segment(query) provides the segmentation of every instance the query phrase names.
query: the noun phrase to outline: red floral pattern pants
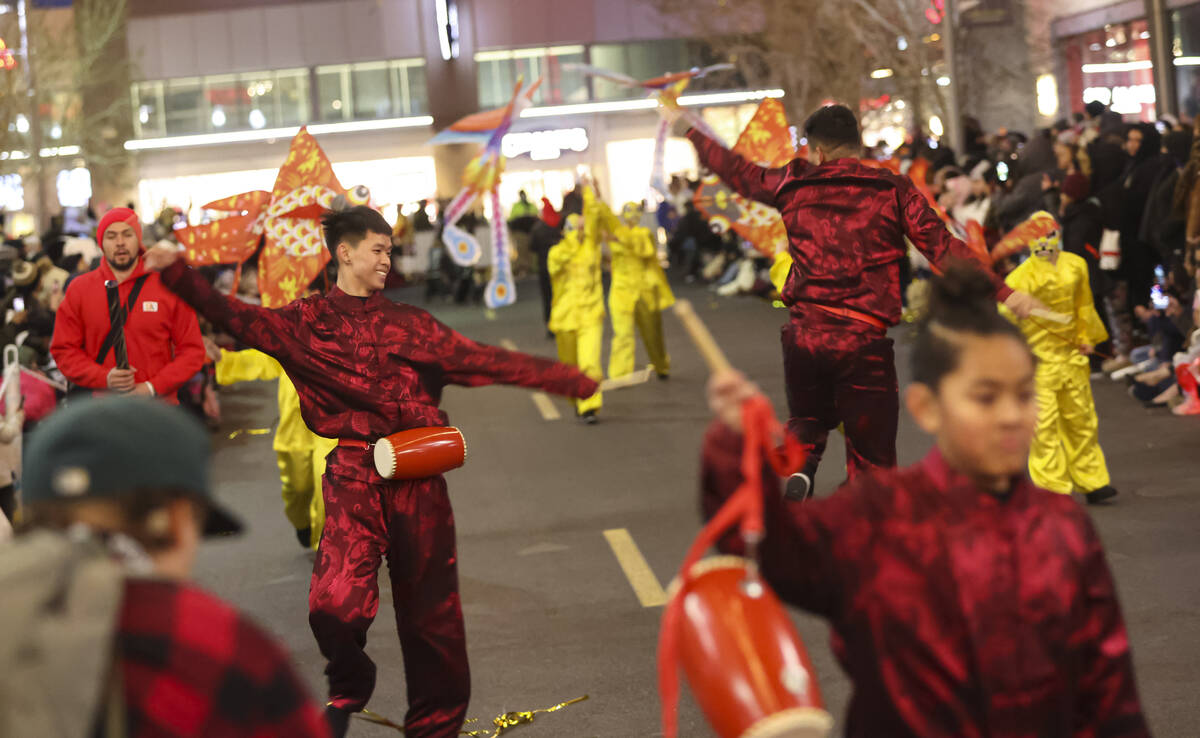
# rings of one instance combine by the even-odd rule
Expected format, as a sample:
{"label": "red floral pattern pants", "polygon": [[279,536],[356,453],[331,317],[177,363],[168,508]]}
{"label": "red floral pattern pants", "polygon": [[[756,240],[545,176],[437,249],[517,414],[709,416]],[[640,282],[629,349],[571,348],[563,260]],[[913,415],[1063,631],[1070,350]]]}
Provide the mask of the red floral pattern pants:
{"label": "red floral pattern pants", "polygon": [[825,449],[829,432],[842,424],[845,439],[848,478],[874,467],[895,467],[899,405],[893,343],[882,331],[855,320],[838,320],[812,315],[793,319],[782,328],[782,338],[786,392],[789,409],[788,430],[810,450],[803,471],[813,478]]}
{"label": "red floral pattern pants", "polygon": [[457,735],[464,721],[470,694],[470,679],[458,586],[454,520],[444,478],[366,482],[327,472],[322,481],[327,520],[312,575],[309,603],[311,628],[326,660],[331,704],[350,711],[360,711],[370,698],[375,682],[375,666],[364,650],[367,632],[380,607],[377,577],[380,564],[386,558],[405,669],[409,707],[404,722],[409,738],[446,738]]}

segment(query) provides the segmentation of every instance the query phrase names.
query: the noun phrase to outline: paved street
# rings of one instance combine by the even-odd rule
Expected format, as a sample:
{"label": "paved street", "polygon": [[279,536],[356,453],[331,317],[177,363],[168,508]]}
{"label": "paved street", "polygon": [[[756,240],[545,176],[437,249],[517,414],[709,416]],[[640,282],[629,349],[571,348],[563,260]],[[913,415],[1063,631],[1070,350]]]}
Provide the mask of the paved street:
{"label": "paved street", "polygon": [[[675,365],[672,379],[607,394],[600,424],[589,428],[576,423],[565,400],[553,399],[562,419],[545,421],[529,392],[510,388],[448,389],[443,406],[469,440],[468,465],[447,475],[457,518],[461,584],[473,676],[471,715],[485,722],[504,711],[541,708],[586,694],[591,698],[512,732],[530,738],[659,736],[654,659],[661,607],[642,607],[604,532],[625,529],[661,586],[667,586],[698,527],[697,478],[699,441],[707,424],[702,363],[674,318],[666,315],[668,343]],[[1187,738],[1198,733],[1200,679],[1200,487],[1197,483],[1200,421],[1144,409],[1124,394],[1124,387],[1105,381],[1096,385],[1103,445],[1121,497],[1115,505],[1090,510],[1105,541],[1129,623],[1144,705],[1156,736]],[[199,569],[200,582],[250,612],[286,644],[315,693],[324,695],[323,663],[307,625],[307,595],[312,556],[300,550],[283,515],[270,435],[228,435],[238,429],[270,428],[276,420],[274,384],[241,385],[222,394],[224,416],[215,463],[218,496],[248,520],[246,536],[205,545]],[[784,411],[778,331],[786,313],[750,299],[713,299],[700,288],[680,288],[679,295],[691,298],[735,364],[766,388],[781,415]],[[507,340],[529,353],[554,355],[539,321],[534,286],[526,282],[523,302],[488,321],[481,309],[433,305],[433,313],[466,335],[491,343]],[[384,575],[382,605],[367,648],[380,667],[371,709],[400,722],[405,710],[402,664]],[[815,618],[796,614],[829,708],[841,724],[850,689],[829,651],[827,627]],[[818,479],[818,495],[828,494],[840,480],[844,457],[835,435]],[[899,444],[901,464],[918,460],[931,443],[902,417]],[[684,702],[680,735],[691,738],[711,735],[695,707]],[[386,728],[354,722],[351,736],[398,735]],[[896,331],[903,384],[906,352],[903,327]]]}

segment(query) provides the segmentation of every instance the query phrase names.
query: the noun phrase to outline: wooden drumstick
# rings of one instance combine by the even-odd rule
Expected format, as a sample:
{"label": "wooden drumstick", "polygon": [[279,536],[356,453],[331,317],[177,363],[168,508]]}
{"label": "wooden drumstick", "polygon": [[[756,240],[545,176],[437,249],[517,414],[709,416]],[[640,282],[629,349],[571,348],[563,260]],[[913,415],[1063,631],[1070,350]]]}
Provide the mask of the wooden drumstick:
{"label": "wooden drumstick", "polygon": [[684,326],[696,347],[703,357],[710,370],[713,374],[733,369],[730,363],[703,322],[695,312],[689,300],[681,299],[674,304],[674,312]]}
{"label": "wooden drumstick", "polygon": [[1031,311],[1031,317],[1038,318],[1065,325],[1069,324],[1071,320],[1070,316],[1066,315],[1046,309],[1036,308]]}

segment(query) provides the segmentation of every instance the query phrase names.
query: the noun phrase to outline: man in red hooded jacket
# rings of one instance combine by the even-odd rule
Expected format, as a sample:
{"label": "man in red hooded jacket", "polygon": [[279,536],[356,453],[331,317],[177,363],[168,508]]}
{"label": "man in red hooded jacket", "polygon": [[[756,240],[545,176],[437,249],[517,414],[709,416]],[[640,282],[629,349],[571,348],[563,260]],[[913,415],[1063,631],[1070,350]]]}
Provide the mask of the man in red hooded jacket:
{"label": "man in red hooded jacket", "polygon": [[[98,390],[163,397],[169,404],[177,404],[176,391],[203,366],[205,352],[195,312],[162,284],[159,274],[145,270],[142,261],[141,226],[136,213],[126,208],[115,208],[102,217],[96,234],[104,255],[99,267],[72,281],[56,316],[55,328],[50,351],[65,377],[78,386]],[[116,352],[107,338],[112,326],[105,282],[117,281],[119,298],[126,316],[123,330],[129,365],[127,369],[116,368]]]}

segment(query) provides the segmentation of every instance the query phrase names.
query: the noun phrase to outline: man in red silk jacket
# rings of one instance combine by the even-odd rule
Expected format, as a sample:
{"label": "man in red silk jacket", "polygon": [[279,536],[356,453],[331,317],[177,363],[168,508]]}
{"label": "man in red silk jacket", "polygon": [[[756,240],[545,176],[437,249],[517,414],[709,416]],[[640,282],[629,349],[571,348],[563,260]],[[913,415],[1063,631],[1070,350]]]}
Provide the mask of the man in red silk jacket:
{"label": "man in red silk jacket", "polygon": [[[966,243],[951,235],[910,179],[860,163],[861,135],[854,113],[842,105],[822,107],[807,120],[803,129],[808,142],[808,160],[797,159],[782,167],[768,168],[752,163],[692,128],[688,133],[701,161],[737,193],[778,209],[786,226],[793,263],[782,296],[792,318],[782,329],[784,368],[789,414],[788,429],[810,450],[804,469],[787,481],[788,498],[801,499],[812,494],[814,476],[831,430],[843,424],[849,478],[871,467],[895,467],[899,405],[893,346],[886,329],[897,324],[901,315],[899,261],[906,256],[906,237],[937,268],[953,258],[974,259]],[[1030,296],[1009,289],[995,276],[996,296],[1023,318],[1037,303]]]}
{"label": "man in red silk jacket", "polygon": [[335,734],[344,735],[350,713],[363,710],[374,688],[376,666],[364,652],[367,630],[378,610],[377,568],[386,556],[405,666],[409,706],[405,721],[406,735],[416,738],[456,736],[464,720],[471,688],[457,580],[454,522],[444,477],[388,481],[377,475],[369,443],[402,429],[447,425],[447,416],[438,407],[444,386],[506,383],[584,399],[596,391],[598,385],[572,366],[475,343],[415,307],[391,302],[380,294],[390,267],[391,227],[377,211],[360,207],[324,217],[325,238],[338,264],[338,284],[328,293],[299,300],[275,311],[249,305],[217,293],[169,247],[153,249],[146,264],[161,270],[164,283],[211,321],[244,343],[277,359],[296,386],[304,421],[315,434],[341,440],[330,456],[322,485],[327,517],[310,585],[310,624],[327,664],[330,705],[327,712]]}

